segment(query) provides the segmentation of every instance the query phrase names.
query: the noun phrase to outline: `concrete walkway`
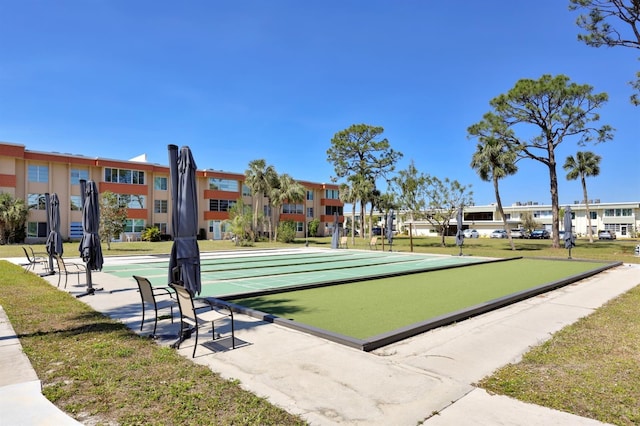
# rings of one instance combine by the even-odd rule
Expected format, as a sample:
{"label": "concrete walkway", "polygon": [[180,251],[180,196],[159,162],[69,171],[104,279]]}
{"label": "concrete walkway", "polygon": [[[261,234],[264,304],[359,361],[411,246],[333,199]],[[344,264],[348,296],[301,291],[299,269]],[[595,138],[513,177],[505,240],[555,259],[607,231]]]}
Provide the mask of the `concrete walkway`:
{"label": "concrete walkway", "polygon": [[[226,378],[239,380],[243,387],[292,413],[300,415],[313,425],[349,424],[354,425],[415,425],[423,422],[427,425],[594,425],[602,423],[588,419],[522,402],[503,396],[490,395],[472,385],[506,363],[517,362],[529,348],[548,339],[553,333],[587,315],[609,300],[640,284],[640,265],[625,265],[563,288],[451,326],[440,328],[369,353],[356,350],[293,330],[236,314],[236,338],[243,342],[236,350],[213,352],[200,344],[194,362],[205,365]],[[79,299],[95,309],[121,321],[137,332],[140,325],[140,300],[135,281],[97,272],[93,274],[95,286],[105,287],[104,291]],[[52,405],[42,397],[39,386],[31,386],[29,397],[8,407],[4,395],[12,385],[0,382],[0,424],[46,424],[36,420],[24,422],[18,417],[6,417],[5,412],[30,413]],[[6,320],[0,322],[2,344],[12,341],[11,352],[19,360],[21,349]],[[23,358],[24,380],[17,379],[15,383],[32,383],[38,379]],[[177,335],[177,328],[167,320],[160,322],[158,334]],[[191,360],[193,340],[186,340],[179,351]],[[108,264],[127,263],[127,258],[107,258]],[[70,280],[70,293],[81,293],[82,289],[73,286]],[[175,340],[168,338],[158,342],[167,346]],[[58,277],[45,277],[55,286]],[[153,326],[151,322],[143,331],[148,334]],[[2,366],[7,358],[2,351]]]}

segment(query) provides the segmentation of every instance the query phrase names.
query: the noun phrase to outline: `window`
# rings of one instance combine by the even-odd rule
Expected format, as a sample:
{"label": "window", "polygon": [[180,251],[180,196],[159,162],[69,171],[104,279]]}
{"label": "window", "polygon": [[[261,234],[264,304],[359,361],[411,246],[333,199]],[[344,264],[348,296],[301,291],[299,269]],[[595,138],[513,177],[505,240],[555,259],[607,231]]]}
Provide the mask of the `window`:
{"label": "window", "polygon": [[264,217],[271,217],[271,210],[269,205],[264,205],[263,207],[263,211]]}
{"label": "window", "polygon": [[597,218],[597,212],[593,211],[588,212],[590,213],[590,217],[592,220],[596,220]]}
{"label": "window", "polygon": [[239,183],[235,180],[215,178],[209,178],[209,189],[214,190],[218,190],[232,192],[238,192],[239,188]]}
{"label": "window", "polygon": [[209,202],[210,205],[209,208],[210,211],[226,212],[228,211],[236,204],[236,200],[224,200],[210,199]]}
{"label": "window", "polygon": [[533,217],[536,218],[548,217],[552,217],[552,211],[550,210],[546,210],[548,211],[534,211],[533,213]]}
{"label": "window", "polygon": [[304,212],[304,208],[302,204],[292,204],[286,203],[282,206],[283,210],[283,214],[303,214]]}
{"label": "window", "polygon": [[70,210],[73,211],[77,211],[82,210],[82,200],[80,195],[74,195],[70,196]]}
{"label": "window", "polygon": [[337,213],[340,216],[344,215],[343,214],[343,207],[337,206],[325,206],[325,214],[328,215],[333,215]]}
{"label": "window", "polygon": [[306,193],[306,200],[311,201],[313,200],[314,192],[311,190],[307,190]]}
{"label": "window", "polygon": [[154,200],[154,213],[167,213],[168,211],[168,201],[166,200]]}
{"label": "window", "polygon": [[30,165],[28,168],[28,182],[37,182],[48,183],[48,166],[36,165]]}
{"label": "window", "polygon": [[632,209],[623,209],[617,208],[619,209],[605,209],[604,212],[604,216],[616,217],[617,216],[632,216]]}
{"label": "window", "polygon": [[339,199],[339,190],[332,189],[332,190],[327,189],[326,191],[325,189],[325,198],[328,199]]}
{"label": "window", "polygon": [[464,213],[464,220],[467,221],[492,221],[493,219],[493,212],[470,212],[468,213]]}
{"label": "window", "polygon": [[313,218],[314,216],[314,212],[313,207],[309,207],[305,210],[307,210],[307,212],[306,216],[310,218]]}
{"label": "window", "polygon": [[296,232],[304,232],[304,223],[302,222],[296,222]]}
{"label": "window", "polygon": [[105,182],[119,183],[136,184],[144,185],[144,172],[142,171],[122,169],[109,168],[105,168]]}
{"label": "window", "polygon": [[27,222],[27,237],[32,237],[37,238],[48,237],[47,228],[47,222]]}
{"label": "window", "polygon": [[167,223],[154,223],[154,225],[153,226],[159,230],[161,234],[167,234]]}
{"label": "window", "polygon": [[142,219],[127,219],[125,222],[125,228],[124,232],[141,232],[144,230],[145,226],[145,221]]}
{"label": "window", "polygon": [[88,170],[72,169],[71,168],[70,175],[70,179],[71,185],[78,185],[80,184],[80,180],[85,180],[85,181],[89,180],[89,174]]}
{"label": "window", "polygon": [[155,177],[154,180],[154,189],[159,190],[167,190],[167,178],[165,177]]}
{"label": "window", "polygon": [[146,196],[142,195],[117,194],[119,203],[121,206],[134,209],[144,209],[146,205]]}
{"label": "window", "polygon": [[43,194],[28,194],[27,201],[27,205],[28,209],[35,210],[46,210],[46,202],[45,195]]}
{"label": "window", "polygon": [[83,235],[82,222],[71,222],[70,227],[70,238],[82,238]]}
{"label": "window", "polygon": [[247,185],[243,184],[242,187],[242,196],[252,196],[251,191],[249,187]]}

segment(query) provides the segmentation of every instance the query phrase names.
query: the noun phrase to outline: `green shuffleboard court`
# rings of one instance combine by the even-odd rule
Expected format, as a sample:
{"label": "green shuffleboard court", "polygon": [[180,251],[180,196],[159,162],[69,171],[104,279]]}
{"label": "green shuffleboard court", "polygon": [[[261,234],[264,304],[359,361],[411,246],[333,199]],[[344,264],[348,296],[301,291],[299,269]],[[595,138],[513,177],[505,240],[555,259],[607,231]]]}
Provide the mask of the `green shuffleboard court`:
{"label": "green shuffleboard court", "polygon": [[[337,342],[368,351],[455,321],[460,321],[571,283],[619,264],[590,261],[529,259],[492,259],[467,256],[454,256],[357,250],[304,249],[258,250],[216,253],[200,253],[202,290],[199,296],[226,301],[237,311],[262,319],[304,331]],[[166,286],[168,282],[168,256],[151,255],[105,265],[103,271],[133,281],[132,275],[145,276],[155,286]]]}
{"label": "green shuffleboard court", "polygon": [[[491,261],[483,258],[384,252],[379,251],[296,249],[294,250],[250,251],[225,255],[207,254],[201,255],[201,274],[202,288],[201,297],[231,297],[251,293],[263,293],[275,290],[344,282],[368,278],[403,274],[442,268],[454,267]],[[154,286],[166,286],[168,282],[168,259],[159,257],[139,262],[116,265],[105,265],[102,270],[123,278],[130,278],[134,275],[145,276]]]}
{"label": "green shuffleboard court", "polygon": [[458,321],[489,310],[494,303],[498,307],[565,285],[613,266],[598,262],[568,261],[532,259],[517,259],[503,262],[477,264],[463,267],[353,282],[346,284],[246,297],[227,299],[231,303],[265,313],[277,319],[278,323],[304,329],[318,335],[367,350],[373,349],[447,323]]}

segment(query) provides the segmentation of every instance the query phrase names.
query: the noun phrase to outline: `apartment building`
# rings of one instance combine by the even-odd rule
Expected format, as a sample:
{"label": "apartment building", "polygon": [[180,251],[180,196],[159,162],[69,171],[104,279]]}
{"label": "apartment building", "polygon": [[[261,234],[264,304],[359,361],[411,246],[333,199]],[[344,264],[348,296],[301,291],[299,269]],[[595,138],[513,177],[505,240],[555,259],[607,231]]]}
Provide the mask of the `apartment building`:
{"label": "apartment building", "polygon": [[[64,239],[78,239],[82,236],[80,180],[94,180],[100,193],[108,191],[115,193],[128,210],[125,232],[120,237],[124,240],[138,239],[142,231],[148,226],[158,227],[163,234],[171,234],[171,199],[169,183],[169,166],[149,163],[140,158],[125,160],[98,158],[55,152],[39,152],[26,149],[25,145],[0,142],[0,191],[25,200],[30,208],[27,223],[27,242],[41,241],[47,238],[45,194],[57,193],[60,201],[61,234]],[[199,228],[204,230],[207,239],[221,239],[230,237],[225,220],[229,219],[229,210],[241,197],[246,206],[252,204],[251,194],[244,182],[245,174],[208,169],[196,171],[199,217]],[[306,190],[306,199],[301,203],[287,203],[283,205],[280,220],[293,220],[296,224],[298,237],[304,237],[306,224],[316,218],[320,220],[319,236],[329,235],[333,232],[334,214],[339,214],[339,223],[343,222],[343,204],[338,197],[338,185],[303,181],[298,181]],[[270,216],[268,202],[266,198],[260,200],[265,216]]]}
{"label": "apartment building", "polygon": [[[640,201],[626,202],[602,203],[598,199],[589,201],[589,212],[594,237],[600,229],[615,232],[617,238],[630,238],[636,236],[640,229]],[[465,207],[462,229],[476,229],[480,235],[488,237],[493,230],[504,228],[503,219],[496,204]],[[552,210],[551,205],[543,205],[536,202],[517,202],[509,206],[503,206],[509,229],[516,229],[521,227],[523,214],[528,213],[545,229],[552,233]],[[586,206],[583,202],[574,201],[570,204],[560,204],[561,211],[571,208],[573,232],[580,236],[586,236],[588,232],[588,224]],[[437,231],[432,224],[425,220],[411,222],[412,234],[418,236],[437,236]],[[403,216],[400,212],[396,217],[396,225],[397,229],[408,232],[409,223],[403,220]],[[450,234],[455,235],[458,225],[454,217],[450,224]],[[560,230],[563,230],[563,221],[560,219]],[[382,224],[382,216],[379,214],[379,223]]]}

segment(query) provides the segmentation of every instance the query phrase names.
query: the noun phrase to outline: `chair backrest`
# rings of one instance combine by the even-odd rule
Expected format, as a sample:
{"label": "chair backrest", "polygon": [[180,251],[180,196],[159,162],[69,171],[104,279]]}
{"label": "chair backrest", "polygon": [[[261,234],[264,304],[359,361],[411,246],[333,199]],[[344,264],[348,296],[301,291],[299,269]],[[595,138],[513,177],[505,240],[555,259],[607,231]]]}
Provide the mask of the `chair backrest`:
{"label": "chair backrest", "polygon": [[60,273],[66,273],[67,271],[66,266],[63,259],[62,258],[59,254],[55,254],[54,257],[56,258],[57,266],[58,264],[58,269]]}
{"label": "chair backrest", "polygon": [[344,245],[347,243],[348,239],[348,237],[347,236],[343,236],[342,238],[341,236],[341,244]]}
{"label": "chair backrest", "polygon": [[24,246],[22,247],[26,257],[27,257],[27,259],[29,263],[33,263],[32,257],[29,254]]}
{"label": "chair backrest", "polygon": [[149,303],[155,305],[155,298],[153,292],[152,286],[149,280],[146,278],[134,275],[132,276],[136,281],[138,285],[141,296],[143,302]]}
{"label": "chair backrest", "polygon": [[370,245],[376,245],[377,243],[377,239],[378,237],[376,236],[374,237],[372,237],[370,243]]}
{"label": "chair backrest", "polygon": [[187,291],[185,287],[181,285],[172,283],[170,287],[174,289],[176,293],[177,299],[182,316],[195,322],[197,322],[195,310],[191,294]]}

